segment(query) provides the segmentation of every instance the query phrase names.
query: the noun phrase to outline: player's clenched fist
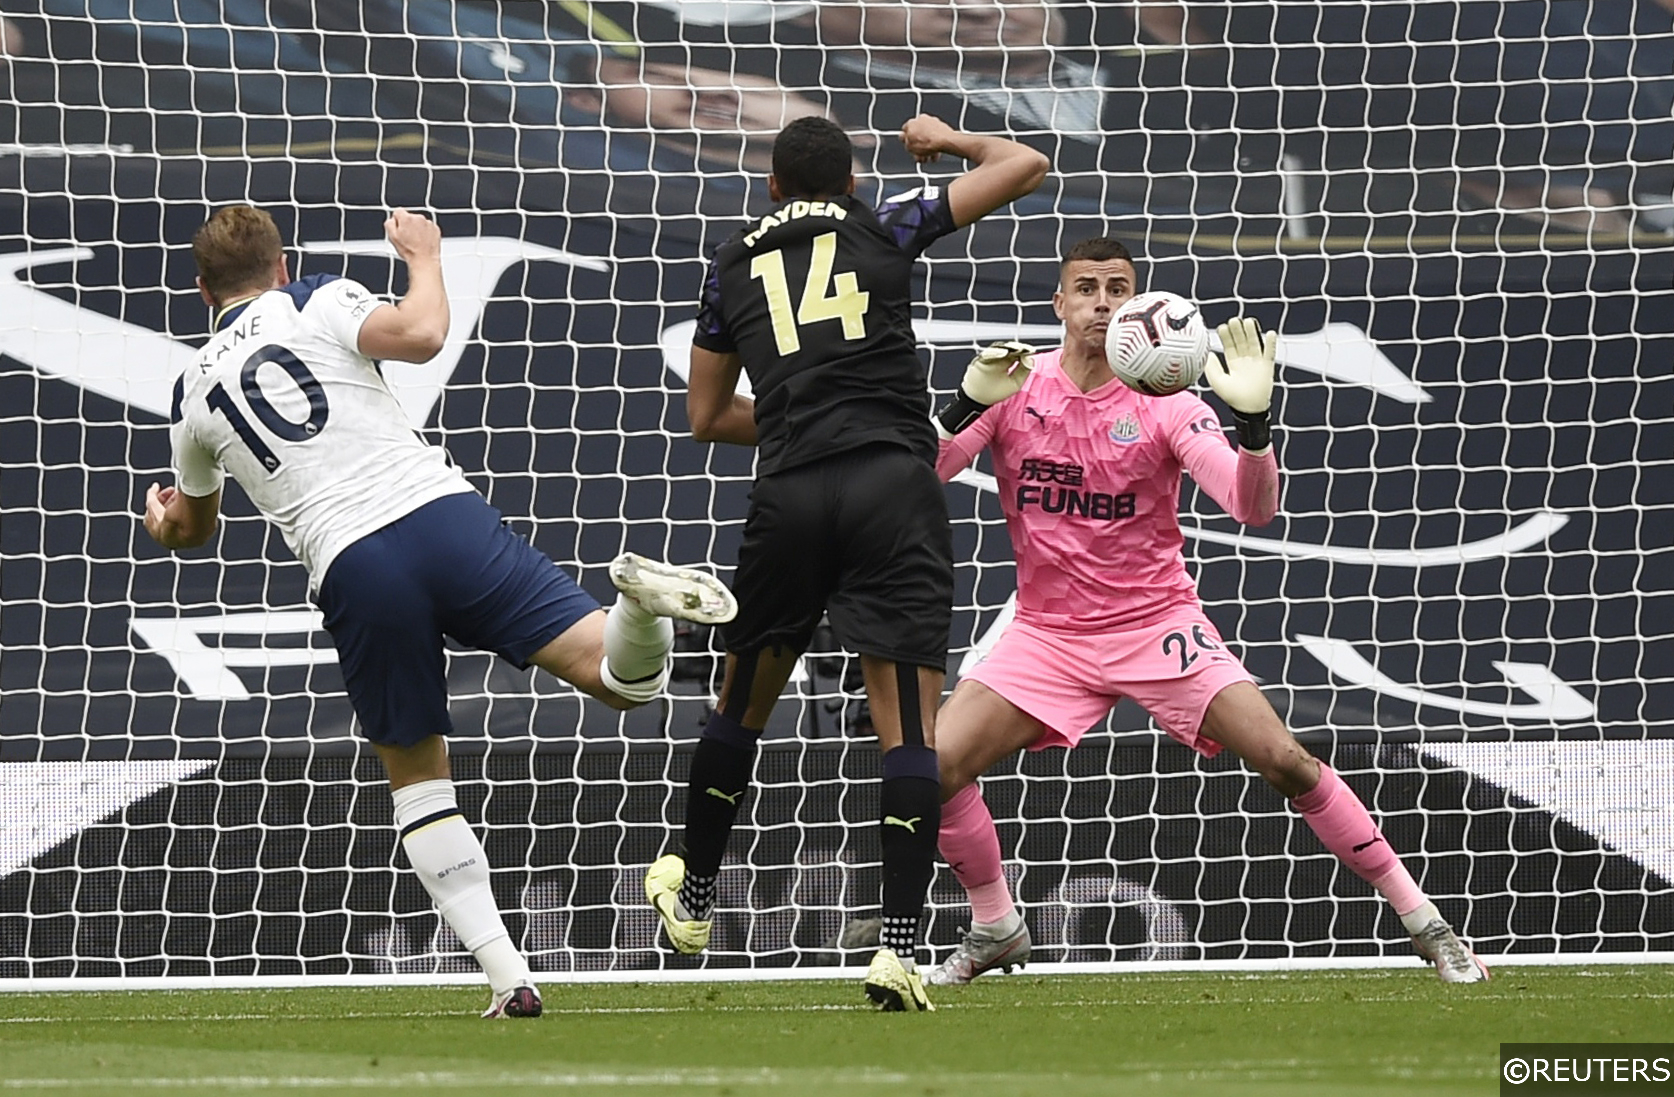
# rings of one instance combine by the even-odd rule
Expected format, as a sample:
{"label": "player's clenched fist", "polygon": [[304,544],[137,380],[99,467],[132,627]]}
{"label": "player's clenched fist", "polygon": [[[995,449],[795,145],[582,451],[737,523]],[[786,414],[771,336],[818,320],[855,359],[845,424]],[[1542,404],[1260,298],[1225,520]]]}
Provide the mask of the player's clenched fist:
{"label": "player's clenched fist", "polygon": [[1217,332],[1222,344],[1224,360],[1209,362],[1208,374],[1211,387],[1234,411],[1247,415],[1263,414],[1270,409],[1274,381],[1277,334],[1270,331],[1263,334],[1257,321],[1246,316],[1218,325]]}
{"label": "player's clenched fist", "polygon": [[956,137],[956,132],[947,123],[936,117],[928,114],[920,114],[907,122],[903,127],[900,136],[903,145],[918,163],[934,162],[942,152],[951,151],[947,143]]}
{"label": "player's clenched fist", "polygon": [[177,489],[171,486],[164,487],[154,482],[148,488],[143,523],[148,533],[156,540],[162,541],[162,529],[165,521],[167,506],[177,494]]}
{"label": "player's clenched fist", "polygon": [[438,226],[422,214],[414,213],[403,208],[396,208],[385,222],[386,235],[400,257],[410,263],[416,258],[439,256],[441,234]]}

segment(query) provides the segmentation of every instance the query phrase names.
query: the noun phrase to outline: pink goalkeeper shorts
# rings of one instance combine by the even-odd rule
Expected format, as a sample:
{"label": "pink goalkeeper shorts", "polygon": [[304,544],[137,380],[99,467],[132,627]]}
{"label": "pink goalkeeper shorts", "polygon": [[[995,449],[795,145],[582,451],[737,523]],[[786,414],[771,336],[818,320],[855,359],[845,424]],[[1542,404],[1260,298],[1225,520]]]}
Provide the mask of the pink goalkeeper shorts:
{"label": "pink goalkeeper shorts", "polygon": [[1102,722],[1121,697],[1128,696],[1146,709],[1172,738],[1210,758],[1223,748],[1199,734],[1209,702],[1223,689],[1238,682],[1255,682],[1240,660],[1226,649],[1218,632],[1199,606],[1186,605],[1159,616],[1154,623],[1107,633],[1084,633],[1050,630],[1013,619],[989,654],[966,674],[1044,724],[1048,730],[1030,749],[1075,746],[1088,728]]}

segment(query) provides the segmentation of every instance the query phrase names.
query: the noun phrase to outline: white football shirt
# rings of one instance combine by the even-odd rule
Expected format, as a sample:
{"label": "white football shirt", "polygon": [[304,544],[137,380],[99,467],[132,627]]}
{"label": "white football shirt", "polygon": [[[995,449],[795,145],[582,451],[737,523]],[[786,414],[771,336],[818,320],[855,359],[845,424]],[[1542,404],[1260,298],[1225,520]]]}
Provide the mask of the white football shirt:
{"label": "white football shirt", "polygon": [[214,335],[177,382],[174,393],[171,434],[178,489],[190,497],[205,497],[222,488],[223,472],[232,474],[264,516],[276,525],[317,588],[333,559],[348,545],[438,498],[474,490],[441,448],[428,444],[413,430],[375,362],[358,351],[358,333],[367,316],[382,305],[361,283],[332,275],[314,275],[266,293],[221,315]]}

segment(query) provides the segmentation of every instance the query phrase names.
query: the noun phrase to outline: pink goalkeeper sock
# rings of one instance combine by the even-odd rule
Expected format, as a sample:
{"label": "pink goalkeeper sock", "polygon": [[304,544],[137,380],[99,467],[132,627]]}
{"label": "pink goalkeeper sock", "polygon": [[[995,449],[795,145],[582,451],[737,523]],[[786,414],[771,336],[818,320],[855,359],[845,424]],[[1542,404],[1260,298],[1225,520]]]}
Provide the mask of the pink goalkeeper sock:
{"label": "pink goalkeeper sock", "polygon": [[1295,798],[1292,803],[1327,848],[1389,901],[1398,915],[1410,913],[1429,900],[1403,865],[1357,796],[1328,765],[1320,763],[1320,783],[1313,789]]}
{"label": "pink goalkeeper sock", "polygon": [[938,845],[942,856],[947,860],[971,901],[973,922],[986,925],[997,922],[1013,913],[1015,909],[1003,871],[996,827],[975,783],[962,789],[943,805]]}

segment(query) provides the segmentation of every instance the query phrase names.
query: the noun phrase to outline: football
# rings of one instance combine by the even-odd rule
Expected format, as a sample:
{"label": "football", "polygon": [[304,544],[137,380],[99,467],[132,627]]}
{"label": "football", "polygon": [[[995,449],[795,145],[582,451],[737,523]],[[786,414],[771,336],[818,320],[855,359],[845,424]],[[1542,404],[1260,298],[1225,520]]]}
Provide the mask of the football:
{"label": "football", "polygon": [[1199,380],[1209,355],[1208,331],[1196,303],[1168,291],[1153,291],[1137,295],[1120,306],[1106,333],[1107,362],[1117,377],[1136,391],[1153,396],[1166,396],[1182,390]]}

